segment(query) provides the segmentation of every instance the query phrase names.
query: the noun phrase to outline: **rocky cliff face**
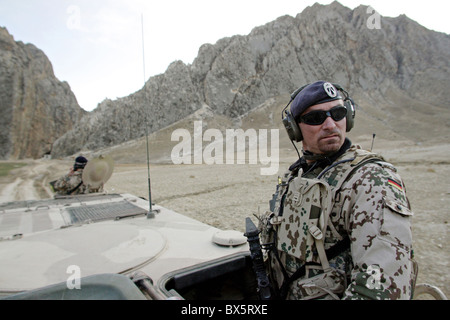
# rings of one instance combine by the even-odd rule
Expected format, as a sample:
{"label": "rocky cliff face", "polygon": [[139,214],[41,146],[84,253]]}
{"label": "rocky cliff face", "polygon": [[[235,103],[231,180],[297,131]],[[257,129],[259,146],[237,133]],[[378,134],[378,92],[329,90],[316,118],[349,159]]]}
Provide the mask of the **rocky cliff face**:
{"label": "rocky cliff face", "polygon": [[78,104],[74,95],[66,82],[60,82],[54,75],[52,65],[44,53],[33,45],[15,41],[5,28],[0,28],[0,159],[11,159],[38,158],[51,153],[54,141],[70,129],[82,116],[85,112]]}
{"label": "rocky cliff face", "polygon": [[[357,97],[362,111],[368,117],[377,118],[386,123],[397,121],[406,114],[422,117],[424,113],[445,110],[448,121],[450,65],[450,35],[430,31],[404,16],[396,18],[381,18],[380,28],[370,29],[366,23],[372,14],[363,6],[351,10],[335,2],[327,6],[315,5],[306,9],[295,17],[285,16],[255,29],[248,36],[235,36],[219,40],[216,44],[205,44],[199,50],[198,56],[190,66],[179,61],[172,63],[164,74],[150,78],[143,89],[123,99],[102,102],[95,111],[88,115],[74,128],[55,142],[52,155],[57,157],[68,155],[82,149],[95,149],[116,144],[143,136],[148,128],[149,132],[154,132],[204,107],[216,114],[236,118],[259,106],[272,97],[288,94],[304,84],[320,79],[340,83]],[[408,111],[409,105],[415,103]]]}

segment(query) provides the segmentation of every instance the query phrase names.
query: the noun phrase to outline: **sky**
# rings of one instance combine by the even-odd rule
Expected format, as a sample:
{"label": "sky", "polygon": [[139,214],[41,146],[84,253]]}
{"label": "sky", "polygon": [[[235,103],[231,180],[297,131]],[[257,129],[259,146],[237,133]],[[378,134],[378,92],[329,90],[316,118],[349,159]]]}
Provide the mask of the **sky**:
{"label": "sky", "polygon": [[[52,63],[55,75],[59,80],[68,82],[80,105],[84,110],[91,111],[106,98],[114,100],[138,91],[151,76],[164,73],[172,61],[180,60],[187,64],[192,63],[198,53],[199,48],[206,43],[215,44],[219,39],[236,35],[248,35],[254,27],[263,25],[283,15],[295,16],[313,3],[328,4],[333,1],[281,0],[230,0],[224,1],[200,0],[0,0],[0,26],[6,28],[16,41],[33,44],[44,52]],[[370,6],[384,17],[395,17],[404,14],[429,29],[450,34],[450,0],[429,0],[425,1],[401,0],[340,0],[339,2],[352,10],[361,4]]]}

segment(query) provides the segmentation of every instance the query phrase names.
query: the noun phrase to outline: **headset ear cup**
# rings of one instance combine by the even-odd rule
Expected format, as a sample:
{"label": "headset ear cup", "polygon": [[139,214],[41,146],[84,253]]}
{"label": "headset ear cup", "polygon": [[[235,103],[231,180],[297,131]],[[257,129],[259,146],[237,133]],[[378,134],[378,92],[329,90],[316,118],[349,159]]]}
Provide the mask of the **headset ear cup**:
{"label": "headset ear cup", "polygon": [[350,98],[347,98],[345,101],[344,106],[345,106],[347,110],[346,123],[346,132],[347,132],[351,131],[354,126],[355,112],[355,106],[353,102]]}
{"label": "headset ear cup", "polygon": [[303,137],[300,129],[298,124],[292,115],[289,111],[285,111],[286,115],[282,120],[285,127],[288,135],[291,141],[299,142],[303,140]]}

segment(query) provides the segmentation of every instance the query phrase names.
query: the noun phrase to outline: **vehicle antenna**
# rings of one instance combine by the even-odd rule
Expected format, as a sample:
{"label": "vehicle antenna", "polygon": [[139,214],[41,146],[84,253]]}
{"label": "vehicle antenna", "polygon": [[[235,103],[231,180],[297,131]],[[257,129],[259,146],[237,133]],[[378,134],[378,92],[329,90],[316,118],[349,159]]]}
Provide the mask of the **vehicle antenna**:
{"label": "vehicle antenna", "polygon": [[[151,185],[150,170],[149,147],[149,142],[148,135],[149,137],[148,128],[148,120],[146,107],[144,104],[145,124],[146,143],[147,159],[147,169],[148,183],[149,205],[149,211],[147,215],[147,218],[155,218],[155,214],[152,208]],[[144,87],[144,101],[145,103],[146,95],[146,84],[145,61],[145,53],[144,30],[144,21],[143,14],[141,15],[142,37],[142,45],[143,65]]]}
{"label": "vehicle antenna", "polygon": [[372,145],[371,146],[370,152],[372,152],[373,148],[376,135],[377,134],[373,133]]}

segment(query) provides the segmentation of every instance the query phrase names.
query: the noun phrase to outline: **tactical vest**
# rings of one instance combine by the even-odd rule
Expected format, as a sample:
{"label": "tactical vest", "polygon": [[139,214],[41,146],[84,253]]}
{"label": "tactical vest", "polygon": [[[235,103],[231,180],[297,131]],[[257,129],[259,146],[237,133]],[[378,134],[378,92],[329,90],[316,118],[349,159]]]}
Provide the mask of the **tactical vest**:
{"label": "tactical vest", "polygon": [[[344,182],[360,167],[370,162],[385,162],[381,156],[361,149],[354,145],[331,165],[323,170],[316,178],[310,179],[301,176],[301,172],[297,174],[289,171],[280,179],[271,212],[267,212],[260,220],[261,239],[262,247],[266,249],[268,271],[273,283],[278,287],[280,297],[285,298],[288,290],[302,290],[293,296],[315,298],[328,293],[337,299],[337,294],[344,292],[346,286],[344,276],[330,266],[329,260],[348,249],[350,242],[347,236],[339,234],[330,219],[330,215],[333,209],[340,216],[344,199],[341,199],[339,191]],[[328,244],[324,243],[326,231],[331,232],[336,243]],[[308,272],[312,268],[316,272]]]}

